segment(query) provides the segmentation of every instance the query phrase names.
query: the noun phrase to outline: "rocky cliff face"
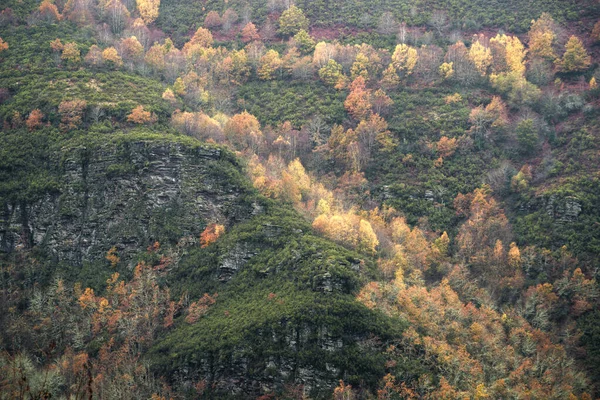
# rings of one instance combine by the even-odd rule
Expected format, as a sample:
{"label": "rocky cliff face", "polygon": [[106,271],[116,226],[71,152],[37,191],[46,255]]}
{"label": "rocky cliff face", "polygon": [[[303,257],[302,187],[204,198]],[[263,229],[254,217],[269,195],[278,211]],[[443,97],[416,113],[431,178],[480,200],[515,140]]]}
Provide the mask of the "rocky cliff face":
{"label": "rocky cliff face", "polygon": [[110,247],[116,246],[122,259],[146,247],[155,240],[177,241],[188,237],[196,240],[207,222],[227,223],[245,217],[251,210],[239,200],[244,189],[227,178],[228,170],[237,168],[233,158],[218,148],[208,147],[192,147],[175,142],[160,143],[143,141],[104,145],[93,149],[80,147],[64,150],[63,159],[59,166],[63,180],[60,191],[30,203],[2,204],[0,226],[0,251],[7,252],[38,246],[44,247],[56,260],[78,266],[84,261],[102,258]]}
{"label": "rocky cliff face", "polygon": [[[341,371],[336,362],[342,351],[354,345],[364,346],[366,342],[358,336],[349,338],[345,343],[341,336],[332,334],[326,325],[296,324],[283,320],[275,327],[258,329],[255,333],[260,342],[270,348],[269,354],[257,354],[249,348],[240,345],[227,355],[208,354],[197,361],[175,371],[175,381],[186,389],[192,390],[196,382],[210,383],[212,393],[240,398],[256,398],[265,393],[273,393],[282,388],[288,383],[295,385],[316,398],[326,398],[337,384]],[[312,365],[301,359],[298,355],[307,352],[321,353],[320,361],[312,360]]]}
{"label": "rocky cliff face", "polygon": [[[0,250],[8,254],[35,248],[42,250],[76,276],[77,270],[90,271],[85,278],[103,280],[97,263],[109,264],[104,258],[108,250],[114,246],[121,260],[134,263],[137,255],[157,240],[172,246],[189,244],[165,279],[175,297],[185,294],[192,301],[207,293],[218,293],[218,300],[201,320],[191,325],[180,318],[170,330],[160,333],[147,359],[157,371],[175,385],[194,392],[197,384],[206,383],[209,397],[255,398],[262,394],[283,391],[288,383],[302,388],[316,398],[328,397],[340,378],[360,377],[373,385],[380,376],[384,361],[377,346],[363,347],[372,337],[391,338],[392,328],[383,317],[356,302],[354,296],[361,283],[360,276],[366,264],[349,251],[313,235],[309,224],[287,205],[262,198],[253,192],[232,155],[222,149],[173,139],[155,140],[128,139],[118,142],[64,148],[53,164],[52,176],[60,177],[59,190],[30,201],[0,203]],[[226,225],[226,232],[215,244],[203,249],[197,245],[200,233],[211,221]]]}
{"label": "rocky cliff face", "polygon": [[582,211],[582,206],[576,197],[568,196],[562,199],[557,199],[557,195],[551,195],[546,199],[545,206],[546,213],[556,221],[560,223],[574,222]]}
{"label": "rocky cliff face", "polygon": [[522,204],[519,209],[519,211],[529,213],[539,211],[541,211],[549,216],[557,224],[562,224],[571,223],[577,221],[583,210],[583,206],[578,198],[573,196],[559,196],[555,194],[548,195],[537,197],[527,203]]}
{"label": "rocky cliff face", "polygon": [[185,290],[194,300],[206,292],[218,294],[218,300],[201,320],[193,324],[182,322],[157,341],[151,352],[158,375],[169,376],[173,385],[191,393],[200,385],[204,389],[206,398],[257,398],[262,395],[285,391],[288,386],[303,391],[312,398],[328,398],[340,379],[353,383],[359,379],[372,387],[383,374],[383,343],[400,333],[402,326],[391,325],[384,316],[365,307],[356,301],[355,293],[363,283],[361,275],[370,273],[375,266],[369,261],[357,258],[355,254],[332,243],[314,236],[309,225],[297,214],[282,212],[281,205],[265,202],[262,215],[234,226],[213,246],[191,252],[182,258],[178,268],[171,272],[172,282],[181,282],[180,292]]}

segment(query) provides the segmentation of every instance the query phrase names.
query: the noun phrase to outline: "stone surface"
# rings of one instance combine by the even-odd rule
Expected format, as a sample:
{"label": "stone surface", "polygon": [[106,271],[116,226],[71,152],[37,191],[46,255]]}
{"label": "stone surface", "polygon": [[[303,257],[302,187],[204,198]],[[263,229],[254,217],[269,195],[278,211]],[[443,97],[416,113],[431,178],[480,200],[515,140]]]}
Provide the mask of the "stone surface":
{"label": "stone surface", "polygon": [[[176,372],[177,381],[185,387],[192,388],[199,381],[208,382],[215,392],[246,398],[255,398],[262,394],[282,390],[290,380],[307,394],[311,392],[318,395],[330,394],[337,381],[340,370],[329,363],[325,363],[320,367],[306,364],[299,359],[298,354],[310,348],[318,348],[329,353],[339,352],[347,345],[342,338],[331,334],[326,327],[304,324],[298,326],[283,320],[277,330],[261,330],[255,333],[263,340],[272,341],[274,345],[287,347],[289,351],[270,356],[253,354],[248,348],[238,348],[226,357],[202,357],[191,365]],[[351,341],[361,341],[357,336]]]}
{"label": "stone surface", "polygon": [[85,261],[102,258],[110,247],[116,246],[121,258],[130,256],[157,240],[168,238],[172,240],[191,236],[197,238],[207,222],[230,223],[261,211],[255,206],[242,206],[239,200],[241,189],[222,177],[218,169],[231,161],[224,159],[221,149],[208,147],[190,148],[179,143],[163,143],[140,141],[119,145],[107,145],[92,151],[82,147],[64,151],[62,166],[64,179],[60,192],[28,204],[3,204],[0,216],[0,251],[11,252],[42,245],[55,260],[79,266]]}
{"label": "stone surface", "polygon": [[577,219],[582,210],[581,204],[576,197],[568,196],[563,198],[559,198],[555,195],[551,195],[546,200],[544,208],[547,214],[556,220],[556,222],[561,223],[573,222]]}
{"label": "stone surface", "polygon": [[222,282],[226,282],[230,280],[251,258],[257,254],[257,252],[250,249],[250,247],[246,243],[236,244],[235,248],[230,251],[223,257],[218,269],[218,280]]}

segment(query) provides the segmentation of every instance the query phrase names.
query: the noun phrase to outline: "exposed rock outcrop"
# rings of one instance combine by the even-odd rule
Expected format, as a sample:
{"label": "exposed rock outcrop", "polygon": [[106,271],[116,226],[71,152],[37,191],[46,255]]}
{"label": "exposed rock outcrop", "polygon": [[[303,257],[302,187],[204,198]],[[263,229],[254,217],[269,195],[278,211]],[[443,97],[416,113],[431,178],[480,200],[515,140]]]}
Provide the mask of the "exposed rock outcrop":
{"label": "exposed rock outcrop", "polygon": [[569,196],[559,200],[556,195],[552,195],[547,198],[545,206],[546,213],[560,223],[572,222],[575,221],[582,210],[582,206],[577,198]]}
{"label": "exposed rock outcrop", "polygon": [[83,147],[64,150],[62,164],[55,166],[62,169],[63,182],[59,193],[49,194],[42,199],[29,203],[3,204],[0,225],[0,250],[6,252],[42,245],[57,260],[76,266],[87,260],[100,259],[112,245],[117,247],[120,255],[126,257],[144,248],[154,240],[175,240],[190,236],[197,237],[208,220],[227,224],[256,212],[251,205],[241,204],[240,195],[243,189],[227,179],[223,169],[231,168],[235,160],[217,147],[192,147],[176,142],[162,142],[139,141],[119,144],[108,144],[93,150]]}

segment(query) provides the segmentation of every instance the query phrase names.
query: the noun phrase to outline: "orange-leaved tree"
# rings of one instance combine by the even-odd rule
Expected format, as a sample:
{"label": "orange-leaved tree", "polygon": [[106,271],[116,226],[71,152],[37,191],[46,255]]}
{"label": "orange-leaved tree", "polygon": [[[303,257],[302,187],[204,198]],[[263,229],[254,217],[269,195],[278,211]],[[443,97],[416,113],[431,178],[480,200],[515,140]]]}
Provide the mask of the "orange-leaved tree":
{"label": "orange-leaved tree", "polygon": [[137,124],[151,124],[157,122],[157,116],[153,113],[146,111],[142,105],[139,105],[133,109],[131,113],[127,117],[127,121]]}
{"label": "orange-leaved tree", "polygon": [[215,223],[210,223],[200,235],[200,242],[201,248],[205,248],[216,241],[221,235],[225,233],[225,229],[224,225],[219,224]]}
{"label": "orange-leaved tree", "polygon": [[212,10],[210,11],[209,11],[204,20],[204,27],[210,29],[221,26],[223,23],[223,21],[218,12]]}
{"label": "orange-leaved tree", "polygon": [[30,132],[36,129],[42,125],[42,119],[44,116],[42,112],[38,109],[34,109],[29,115],[28,119],[26,121],[26,125]]}
{"label": "orange-leaved tree", "polygon": [[0,37],[0,52],[7,50],[9,47],[8,43],[6,42]]}
{"label": "orange-leaved tree", "polygon": [[436,146],[438,154],[442,157],[445,158],[449,157],[454,154],[458,146],[456,138],[449,138],[443,135],[438,142]]}
{"label": "orange-leaved tree", "polygon": [[190,304],[188,310],[185,320],[187,323],[192,324],[196,323],[200,318],[207,313],[209,309],[216,301],[218,294],[216,293],[211,296],[207,293],[205,293],[202,298],[197,301]]}
{"label": "orange-leaved tree", "polygon": [[144,55],[144,48],[137,38],[134,36],[122,39],[121,44],[121,53],[123,58],[127,60],[140,60]]}
{"label": "orange-leaved tree", "polygon": [[246,111],[235,115],[227,121],[224,130],[224,132],[230,142],[237,148],[241,150],[249,149],[255,152],[262,146],[264,140],[258,119],[254,116]]}
{"label": "orange-leaved tree", "polygon": [[248,22],[244,28],[242,30],[240,34],[241,38],[244,43],[249,43],[260,39],[260,36],[256,27],[252,22]]}
{"label": "orange-leaved tree", "polygon": [[59,12],[56,5],[52,1],[48,0],[43,0],[39,7],[40,16],[48,22],[61,21],[62,17]]}
{"label": "orange-leaved tree", "polygon": [[371,90],[366,88],[366,83],[364,77],[358,76],[352,83],[350,87],[350,91],[344,103],[346,109],[355,119],[360,120],[364,119],[372,112],[371,95]]}

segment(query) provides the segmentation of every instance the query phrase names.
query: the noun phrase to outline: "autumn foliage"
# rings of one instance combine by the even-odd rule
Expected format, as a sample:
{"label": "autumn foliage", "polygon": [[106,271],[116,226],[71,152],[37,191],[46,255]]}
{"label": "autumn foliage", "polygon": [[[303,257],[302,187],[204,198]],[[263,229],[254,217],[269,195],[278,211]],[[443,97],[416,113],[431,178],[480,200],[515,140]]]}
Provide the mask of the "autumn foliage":
{"label": "autumn foliage", "polygon": [[204,48],[212,46],[214,40],[212,34],[208,29],[203,28],[199,28],[194,34],[190,40],[189,45],[197,45]]}
{"label": "autumn foliage", "polygon": [[260,36],[256,27],[252,22],[248,22],[241,32],[241,38],[244,43],[247,43],[261,39],[260,38]]}
{"label": "autumn foliage", "polygon": [[469,115],[469,121],[472,125],[470,131],[474,136],[488,140],[492,139],[493,141],[495,135],[502,134],[508,123],[508,115],[507,106],[500,97],[495,96],[489,104],[485,108],[481,106],[474,108]]}
{"label": "autumn foliage", "polygon": [[405,44],[397,45],[392,56],[392,64],[395,70],[403,76],[408,76],[412,74],[417,63],[418,58],[418,54],[416,49]]}
{"label": "autumn foliage", "polygon": [[121,41],[121,53],[123,58],[133,60],[137,60],[141,59],[144,55],[144,49],[140,42],[134,35],[130,37],[126,38]]}
{"label": "autumn foliage", "polygon": [[127,117],[127,121],[137,124],[149,124],[156,123],[157,119],[156,115],[148,111],[146,111],[142,105],[139,105],[133,109],[131,113]]}
{"label": "autumn foliage", "polygon": [[107,253],[105,258],[108,260],[113,268],[116,267],[120,260],[120,259],[117,255],[117,251],[116,247],[112,247]]}
{"label": "autumn foliage", "polygon": [[[183,306],[171,300],[168,290],[158,286],[159,273],[155,266],[141,263],[134,267],[132,278],[124,281],[116,271],[107,279],[101,294],[89,287],[84,288],[79,284],[69,285],[60,279],[55,279],[32,303],[25,317],[35,328],[31,338],[52,365],[42,369],[38,363],[33,363],[28,355],[19,353],[12,356],[4,352],[0,353],[0,387],[3,393],[37,393],[56,393],[56,388],[50,382],[59,380],[66,385],[60,390],[68,397],[84,397],[91,393],[103,398],[110,397],[115,393],[125,394],[130,398],[137,398],[143,393],[169,393],[153,378],[149,379],[148,368],[141,360],[141,355],[147,350],[159,331],[170,328],[174,313]],[[95,342],[97,351],[87,352],[87,344]],[[66,332],[75,332],[71,336]]]}
{"label": "autumn foliage", "polygon": [[108,47],[102,51],[102,59],[107,65],[111,66],[111,64],[114,68],[118,68],[122,66],[123,64],[122,58],[120,56],[117,51],[114,47]]}
{"label": "autumn foliage", "polygon": [[225,227],[220,224],[212,223],[207,226],[200,236],[200,246],[203,248],[207,247],[211,244],[217,241],[220,236],[225,233]]}
{"label": "autumn foliage", "polygon": [[556,32],[555,34],[556,27],[552,16],[547,13],[542,13],[539,19],[533,21],[528,35],[529,39],[529,46],[528,51],[530,56],[545,58],[553,61],[556,57],[553,46],[556,39]]}
{"label": "autumn foliage", "polygon": [[36,129],[42,125],[42,120],[44,116],[42,112],[38,109],[34,109],[29,115],[29,116],[26,121],[26,125],[29,130],[31,131]]}
{"label": "autumn foliage", "polygon": [[250,148],[254,151],[258,150],[262,144],[263,136],[259,121],[252,115],[245,111],[231,117],[227,122],[224,128],[224,132],[228,140],[235,146],[240,149]]}
{"label": "autumn foliage", "polygon": [[49,0],[43,0],[39,7],[40,16],[49,22],[60,21],[62,17],[59,12],[55,4]]}
{"label": "autumn foliage", "polygon": [[[172,116],[171,123],[173,127],[189,135],[202,140],[223,141],[224,137],[223,130],[220,123],[216,120],[201,112],[176,112]],[[176,100],[172,94],[165,92],[164,98],[171,102]]]}
{"label": "autumn foliage", "polygon": [[599,21],[597,22],[596,22],[592,30],[591,35],[592,40],[596,43],[599,43],[600,41],[600,21]]}
{"label": "autumn foliage", "polygon": [[196,323],[200,318],[208,312],[210,306],[214,304],[218,295],[215,292],[212,296],[206,293],[198,301],[194,302],[189,305],[187,315],[185,319],[186,323],[192,324]]}
{"label": "autumn foliage", "polygon": [[313,225],[314,229],[335,241],[348,246],[356,248],[369,253],[375,253],[377,247],[379,242],[375,233],[370,223],[351,212],[345,213],[321,214],[314,220]]}
{"label": "autumn foliage", "polygon": [[98,46],[94,45],[92,45],[84,58],[84,62],[88,65],[93,67],[97,67],[101,65],[102,63],[102,52]]}
{"label": "autumn foliage", "polygon": [[[394,338],[385,335],[356,339],[357,348],[377,352],[379,386],[368,395],[357,377],[340,368],[339,385],[331,389],[336,400],[366,397],[419,399],[589,398],[582,390],[587,385],[576,358],[586,359],[579,323],[596,310],[600,296],[589,259],[578,260],[562,243],[576,237],[578,232],[556,235],[566,229],[587,230],[593,180],[581,200],[571,196],[578,171],[572,160],[588,160],[594,153],[597,78],[594,43],[600,42],[600,22],[595,25],[589,38],[568,37],[548,13],[532,21],[527,36],[488,32],[466,37],[472,21],[449,24],[446,13],[432,9],[428,27],[398,24],[392,12],[380,15],[377,35],[372,14],[356,15],[371,43],[388,43],[384,49],[354,42],[353,30],[323,31],[310,26],[304,12],[287,0],[265,1],[269,14],[263,19],[232,1],[211,11],[214,1],[195,5],[205,21],[184,45],[180,31],[170,40],[165,20],[155,27],[160,0],[127,1],[44,0],[27,19],[33,33],[38,24],[66,20],[89,27],[90,38],[58,30],[61,36],[50,43],[56,86],[65,89],[54,103],[42,96],[27,109],[18,107],[27,97],[20,81],[11,77],[0,91],[5,130],[17,129],[37,140],[70,139],[80,132],[49,136],[56,124],[64,134],[90,123],[89,134],[135,138],[150,125],[174,140],[193,140],[172,135],[173,131],[219,147],[218,169],[223,160],[239,156],[254,187],[265,198],[251,204],[258,211],[292,207],[308,221],[303,228],[338,250],[350,249],[352,268],[335,261],[333,269],[363,287],[341,296],[355,296],[360,305],[401,322]],[[199,248],[188,252],[185,245],[198,243],[198,231],[172,243],[164,255],[152,244],[125,281],[116,271],[126,267],[126,252],[112,246],[99,262],[113,273],[104,285],[84,288],[58,279],[47,288],[31,284],[29,297],[11,305],[11,329],[25,331],[24,339],[43,347],[57,346],[57,357],[35,350],[31,361],[25,354],[0,354],[0,387],[19,393],[27,372],[58,378],[67,398],[82,398],[92,392],[99,398],[172,398],[169,387],[151,374],[143,357],[159,335],[175,326],[198,331],[218,298],[204,287],[192,295],[176,286],[177,302],[161,282],[174,282],[180,257],[194,253],[213,257],[226,226],[213,222],[199,234]],[[66,66],[83,76],[93,69],[103,81],[84,100],[70,97],[85,87],[67,77]],[[132,80],[117,90],[135,91],[145,105],[102,97],[112,89],[112,78]],[[581,219],[558,218],[565,195],[583,204]],[[284,305],[283,297],[268,290],[260,294],[267,307]],[[561,171],[572,173],[567,191],[557,191]],[[16,20],[9,9],[2,11],[0,22],[11,29]],[[38,263],[20,273],[36,283]],[[186,384],[201,395],[209,386],[203,381]],[[227,323],[236,320],[235,310],[219,311]],[[19,49],[11,39],[11,51],[1,54],[11,58]],[[320,272],[304,275],[305,281],[320,279]],[[7,300],[17,289],[4,283]],[[8,60],[17,75],[25,66]],[[239,231],[234,230],[225,237],[228,246]],[[35,235],[26,227],[14,237]],[[341,35],[339,40],[319,39],[332,33]],[[531,244],[537,239],[547,243],[548,249]],[[234,37],[245,44],[222,43]],[[414,10],[402,18],[419,18]],[[0,52],[9,48],[0,37]],[[322,331],[327,340],[338,334]],[[81,49],[89,49],[81,65]],[[587,19],[580,28],[592,28]],[[286,251],[295,254],[295,242]]]}
{"label": "autumn foliage", "polygon": [[441,157],[445,158],[453,155],[457,148],[458,144],[456,138],[449,138],[443,135],[437,143],[437,150]]}
{"label": "autumn foliage", "polygon": [[70,43],[65,43],[62,49],[61,59],[65,60],[68,64],[75,64],[79,63],[81,59],[80,55],[80,51],[77,44],[73,42],[68,42]]}
{"label": "autumn foliage", "polygon": [[146,24],[150,24],[157,18],[159,14],[160,0],[136,0],[137,8],[140,15]]}
{"label": "autumn foliage", "polygon": [[371,111],[372,107],[371,100],[371,92],[366,87],[365,79],[361,76],[358,76],[352,83],[350,87],[350,92],[344,104],[349,113],[357,120],[361,120],[367,117]]}
{"label": "autumn foliage", "polygon": [[270,80],[274,79],[276,72],[281,68],[282,62],[278,53],[274,50],[269,50],[265,55],[260,58],[257,73],[260,79],[265,80]]}
{"label": "autumn foliage", "polygon": [[204,20],[204,26],[209,29],[210,29],[221,26],[223,24],[223,20],[222,19],[216,11],[211,11],[209,12],[208,12]]}
{"label": "autumn foliage", "polygon": [[60,128],[65,131],[77,128],[81,124],[83,120],[84,113],[88,103],[84,100],[78,99],[68,100],[62,101],[59,105],[58,111],[61,116]]}
{"label": "autumn foliage", "polygon": [[591,64],[591,58],[587,52],[580,39],[575,36],[571,36],[565,47],[565,52],[562,58],[556,61],[557,66],[561,71],[568,72],[579,72],[587,70]]}

